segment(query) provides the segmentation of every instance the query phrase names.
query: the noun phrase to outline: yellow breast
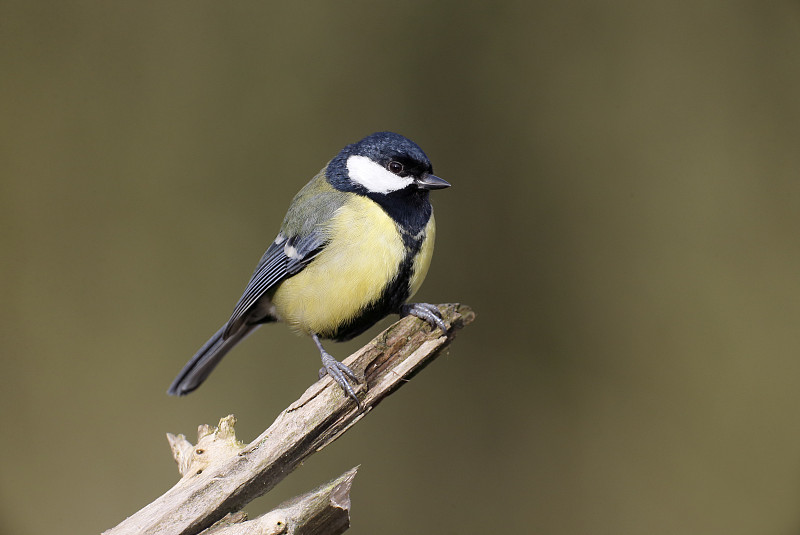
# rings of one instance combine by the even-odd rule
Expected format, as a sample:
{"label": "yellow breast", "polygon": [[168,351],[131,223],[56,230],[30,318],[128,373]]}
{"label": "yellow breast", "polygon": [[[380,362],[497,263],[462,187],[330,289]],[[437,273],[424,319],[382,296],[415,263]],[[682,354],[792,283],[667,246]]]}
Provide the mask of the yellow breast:
{"label": "yellow breast", "polygon": [[[395,223],[379,206],[369,199],[355,195],[335,213],[328,231],[330,243],[303,271],[281,283],[272,298],[279,317],[293,328],[302,332],[326,333],[334,331],[338,325],[358,315],[362,309],[379,298],[384,287],[394,277],[398,266],[405,256],[405,248]],[[414,267],[421,276],[415,276],[411,286],[419,287],[430,260],[430,251],[426,260],[418,260]]]}

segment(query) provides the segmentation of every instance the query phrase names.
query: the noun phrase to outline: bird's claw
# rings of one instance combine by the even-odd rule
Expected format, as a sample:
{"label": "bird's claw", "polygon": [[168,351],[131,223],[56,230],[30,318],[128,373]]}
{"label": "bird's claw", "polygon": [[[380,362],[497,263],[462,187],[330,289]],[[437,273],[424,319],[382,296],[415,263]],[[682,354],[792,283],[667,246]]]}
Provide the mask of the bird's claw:
{"label": "bird's claw", "polygon": [[361,404],[349,380],[355,383],[359,382],[357,377],[353,371],[346,365],[338,361],[332,356],[326,352],[322,352],[321,355],[323,366],[319,371],[320,378],[329,375],[345,392],[345,393],[357,403],[359,409],[361,409]]}
{"label": "bird's claw", "polygon": [[439,310],[435,305],[427,303],[414,303],[401,306],[401,316],[412,315],[425,321],[433,328],[439,327],[444,334],[448,332],[448,328],[443,319]]}

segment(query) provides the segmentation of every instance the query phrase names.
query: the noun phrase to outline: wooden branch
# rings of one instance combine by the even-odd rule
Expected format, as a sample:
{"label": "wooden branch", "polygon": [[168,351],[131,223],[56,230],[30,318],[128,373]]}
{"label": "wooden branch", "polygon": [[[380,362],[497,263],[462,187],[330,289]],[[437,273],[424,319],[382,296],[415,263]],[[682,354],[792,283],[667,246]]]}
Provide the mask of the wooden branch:
{"label": "wooden branch", "polygon": [[316,535],[339,535],[349,527],[350,489],[358,468],[356,467],[314,490],[285,502],[273,510],[253,520],[245,521],[245,515],[238,516],[228,515],[203,533],[203,535],[269,535],[291,534]]}
{"label": "wooden branch", "polygon": [[247,446],[237,441],[233,431],[234,417],[224,418],[216,430],[202,425],[198,432],[198,445],[193,447],[183,436],[169,436],[170,442],[183,478],[162,496],[109,531],[104,535],[139,534],[195,535],[230,513],[238,511],[247,503],[269,491],[307,457],[333,441],[430,362],[450,343],[459,329],[474,319],[473,311],[465,305],[449,304],[438,307],[450,329],[445,334],[414,317],[403,318],[384,331],[364,347],[346,359],[345,363],[365,379],[355,388],[364,409],[359,411],[353,401],[327,376],[314,384],[296,401],[281,413],[270,427]]}

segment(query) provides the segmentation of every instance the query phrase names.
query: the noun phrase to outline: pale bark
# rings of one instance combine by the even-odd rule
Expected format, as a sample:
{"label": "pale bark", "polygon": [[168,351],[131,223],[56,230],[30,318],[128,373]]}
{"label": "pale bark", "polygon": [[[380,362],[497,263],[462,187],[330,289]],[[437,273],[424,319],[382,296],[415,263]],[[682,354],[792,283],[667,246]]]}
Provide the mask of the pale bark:
{"label": "pale bark", "polygon": [[[451,341],[459,329],[474,320],[474,313],[465,305],[450,304],[438,306],[449,328],[446,334],[413,317],[403,318],[344,361],[363,379],[356,388],[362,410],[328,377],[319,380],[278,416],[274,423],[248,446],[237,440],[233,429],[236,419],[231,416],[222,419],[216,429],[200,425],[197,445],[193,446],[182,436],[167,435],[183,478],[159,498],[110,530],[104,535],[146,534],[194,535],[211,527],[214,534],[265,533],[342,533],[349,524],[349,488],[355,473],[354,469],[318,489],[300,497],[255,520],[223,526],[215,523],[230,513],[236,513],[249,502],[269,491],[305,459],[337,438],[426,365]],[[305,507],[307,513],[293,513]],[[335,505],[322,506],[327,500]]]}

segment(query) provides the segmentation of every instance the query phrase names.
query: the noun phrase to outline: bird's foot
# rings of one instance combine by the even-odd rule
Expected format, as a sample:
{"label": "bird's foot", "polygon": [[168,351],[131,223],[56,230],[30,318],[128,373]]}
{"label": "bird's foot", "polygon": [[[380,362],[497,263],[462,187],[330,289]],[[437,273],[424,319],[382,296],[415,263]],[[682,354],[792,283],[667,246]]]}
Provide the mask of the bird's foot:
{"label": "bird's foot", "polygon": [[328,353],[323,351],[321,355],[323,366],[320,370],[320,378],[324,377],[326,374],[332,377],[335,382],[344,390],[347,395],[355,401],[360,409],[361,405],[352,386],[351,387],[350,381],[357,384],[359,382],[357,377],[353,371],[346,365],[338,361]]}
{"label": "bird's foot", "polygon": [[430,325],[432,329],[438,327],[445,333],[448,333],[448,328],[443,320],[440,312],[435,305],[427,303],[412,303],[403,305],[400,312],[402,316],[412,315],[425,321]]}
{"label": "bird's foot", "polygon": [[332,355],[325,351],[316,335],[312,335],[312,338],[316,344],[320,352],[323,366],[319,371],[319,377],[322,378],[328,374],[345,392],[345,393],[357,403],[359,410],[363,408],[350,382],[357,384],[359,381],[356,375],[349,367],[335,359]]}

